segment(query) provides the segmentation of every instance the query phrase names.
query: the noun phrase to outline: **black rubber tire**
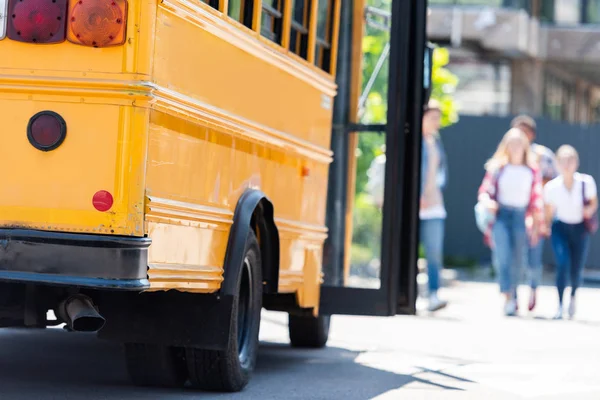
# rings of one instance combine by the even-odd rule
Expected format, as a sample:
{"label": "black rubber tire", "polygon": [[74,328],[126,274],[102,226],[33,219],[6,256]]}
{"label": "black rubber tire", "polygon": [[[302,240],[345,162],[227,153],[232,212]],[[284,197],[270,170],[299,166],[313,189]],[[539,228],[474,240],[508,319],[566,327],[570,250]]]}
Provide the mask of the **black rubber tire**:
{"label": "black rubber tire", "polygon": [[300,316],[290,314],[288,326],[291,345],[294,347],[307,348],[321,348],[325,346],[328,340],[330,323],[330,316],[319,315],[318,317],[308,316]]}
{"label": "black rubber tire", "polygon": [[[248,383],[256,363],[259,343],[258,338],[262,305],[262,269],[259,244],[252,230],[246,244],[244,263],[237,278],[237,295],[234,301],[230,334],[229,347],[223,351],[208,350],[192,348],[186,348],[186,356],[189,376],[192,386],[204,390],[226,392],[237,392],[242,390]],[[243,330],[238,330],[239,325],[245,326]],[[240,345],[244,355],[239,354]]]}
{"label": "black rubber tire", "polygon": [[187,371],[185,361],[185,353],[183,349],[157,345],[133,343],[127,343],[125,346],[125,352],[127,368],[130,378],[135,385],[142,386],[175,387],[183,387],[187,380]]}

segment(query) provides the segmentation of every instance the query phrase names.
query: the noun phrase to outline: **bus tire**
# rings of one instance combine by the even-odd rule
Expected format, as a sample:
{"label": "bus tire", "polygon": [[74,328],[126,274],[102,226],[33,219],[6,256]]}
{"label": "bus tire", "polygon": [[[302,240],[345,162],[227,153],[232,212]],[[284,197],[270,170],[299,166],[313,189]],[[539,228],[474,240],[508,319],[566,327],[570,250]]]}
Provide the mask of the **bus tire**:
{"label": "bus tire", "polygon": [[136,343],[126,343],[125,350],[127,368],[130,378],[135,385],[142,386],[175,387],[183,387],[187,380],[187,372],[184,358],[186,357],[183,349],[159,345]]}
{"label": "bus tire", "polygon": [[246,386],[255,367],[258,351],[259,342],[258,338],[262,304],[262,268],[259,244],[254,233],[251,229],[244,250],[243,264],[237,276],[237,292],[233,303],[230,335],[228,348],[222,351],[191,348],[186,348],[186,356],[189,374],[192,386],[204,390],[226,392],[239,392]]}
{"label": "bus tire", "polygon": [[312,316],[302,316],[289,314],[289,322],[288,326],[291,345],[294,347],[305,348],[321,348],[325,346],[328,340],[330,323],[330,316],[320,315],[316,317]]}

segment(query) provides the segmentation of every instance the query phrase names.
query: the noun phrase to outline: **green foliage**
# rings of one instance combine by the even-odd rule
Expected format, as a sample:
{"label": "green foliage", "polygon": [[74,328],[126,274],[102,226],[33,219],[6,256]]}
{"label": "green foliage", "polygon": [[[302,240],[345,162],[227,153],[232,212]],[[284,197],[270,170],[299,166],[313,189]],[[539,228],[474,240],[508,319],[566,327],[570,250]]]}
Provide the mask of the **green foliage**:
{"label": "green foliage", "polygon": [[458,77],[444,67],[449,63],[449,51],[445,48],[435,48],[433,55],[432,84],[432,92],[431,97],[437,100],[441,103],[442,113],[442,127],[450,126],[458,121],[458,116],[456,104],[454,101],[453,94],[458,84]]}
{"label": "green foliage", "polygon": [[380,209],[374,207],[369,196],[365,193],[361,193],[355,198],[354,215],[354,224],[353,237],[355,242],[367,247],[378,253],[381,245],[381,236],[382,214]]}

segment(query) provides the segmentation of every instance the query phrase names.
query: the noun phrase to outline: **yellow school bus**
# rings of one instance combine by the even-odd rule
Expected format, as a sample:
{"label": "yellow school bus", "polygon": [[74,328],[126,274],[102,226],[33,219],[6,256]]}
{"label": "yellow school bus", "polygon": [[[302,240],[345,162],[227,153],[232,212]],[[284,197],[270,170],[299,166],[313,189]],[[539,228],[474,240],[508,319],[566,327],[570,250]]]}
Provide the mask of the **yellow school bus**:
{"label": "yellow school bus", "polygon": [[[150,0],[0,0],[0,167],[0,326],[43,327],[64,324],[69,331],[96,331],[101,338],[124,343],[128,371],[136,385],[183,386],[187,382],[199,389],[237,391],[246,386],[256,361],[261,308],[289,312],[291,343],[301,347],[322,347],[327,341],[331,313],[389,315],[414,311],[414,279],[418,154],[422,89],[425,7],[419,1],[393,2],[388,122],[385,126],[356,125],[356,106],[361,84],[361,39],[364,28],[364,0]],[[388,153],[380,289],[349,288],[344,279],[348,266],[357,134],[364,130],[386,132]]]}

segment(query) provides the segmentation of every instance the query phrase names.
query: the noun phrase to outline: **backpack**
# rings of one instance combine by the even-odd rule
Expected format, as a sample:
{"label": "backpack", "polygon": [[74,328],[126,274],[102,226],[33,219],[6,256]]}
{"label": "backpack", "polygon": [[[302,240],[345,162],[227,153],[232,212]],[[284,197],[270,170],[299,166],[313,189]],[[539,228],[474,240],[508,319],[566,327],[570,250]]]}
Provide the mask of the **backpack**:
{"label": "backpack", "polygon": [[[584,218],[584,222],[585,228],[588,233],[593,234],[598,230],[598,224],[599,224],[597,211],[589,218]],[[584,208],[588,206],[591,202],[586,198],[585,191],[585,180],[582,180],[582,194],[583,204]]]}

